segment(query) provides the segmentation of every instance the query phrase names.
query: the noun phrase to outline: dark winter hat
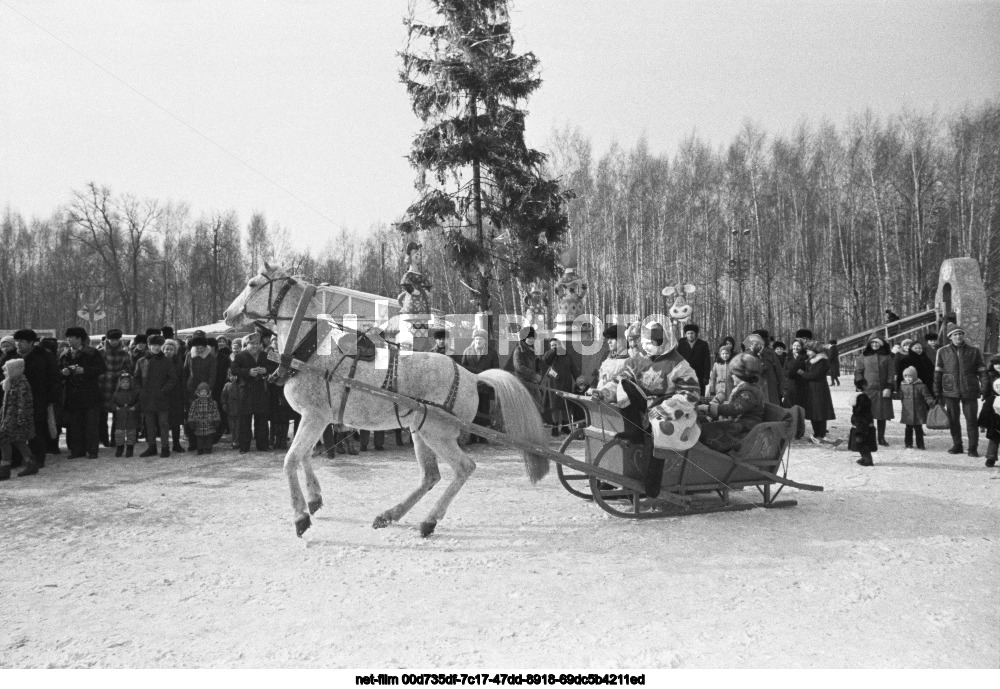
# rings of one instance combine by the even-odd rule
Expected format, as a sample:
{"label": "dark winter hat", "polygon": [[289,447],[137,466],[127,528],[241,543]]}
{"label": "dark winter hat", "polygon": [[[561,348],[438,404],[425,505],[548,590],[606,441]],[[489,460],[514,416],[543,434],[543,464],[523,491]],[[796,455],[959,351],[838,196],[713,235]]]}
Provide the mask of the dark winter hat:
{"label": "dark winter hat", "polygon": [[154,335],[158,335],[162,334],[160,330],[161,329],[153,328],[147,328],[144,334],[148,337]]}
{"label": "dark winter hat", "polygon": [[218,347],[218,341],[216,338],[212,337],[208,337],[207,339],[206,337],[206,344],[211,347],[215,349],[219,348]]}
{"label": "dark winter hat", "polygon": [[207,337],[201,336],[196,335],[190,339],[190,347],[204,346],[208,345]]}
{"label": "dark winter hat", "polygon": [[165,339],[162,335],[156,334],[148,336],[148,344],[152,346],[157,345],[163,346],[165,342]]}
{"label": "dark winter hat", "polygon": [[753,333],[760,335],[766,344],[770,342],[770,338],[768,330],[764,329],[758,329],[753,331]]}
{"label": "dark winter hat", "polygon": [[132,344],[136,345],[141,344],[148,344],[148,336],[144,334],[138,334],[133,338]]}
{"label": "dark winter hat", "polygon": [[753,383],[758,381],[761,373],[761,364],[760,360],[753,356],[742,352],[733,358],[729,368],[730,374],[734,375],[742,380]]}
{"label": "dark winter hat", "polygon": [[683,326],[683,333],[688,333],[686,332],[692,331],[699,335],[700,329],[698,325],[693,323],[689,323]]}
{"label": "dark winter hat", "polygon": [[625,334],[625,325],[620,323],[612,324],[604,328],[602,335],[605,339],[614,339],[616,340],[623,339]]}
{"label": "dark winter hat", "polygon": [[446,330],[442,328],[439,328],[434,330],[432,334],[435,339],[444,339],[448,336]]}
{"label": "dark winter hat", "polygon": [[76,337],[82,340],[90,338],[89,337],[85,329],[81,327],[75,326],[66,329],[65,333],[65,337]]}
{"label": "dark winter hat", "polygon": [[535,337],[536,333],[534,328],[530,326],[524,326],[519,330],[518,334],[519,340],[525,340],[531,337]]}
{"label": "dark winter hat", "polygon": [[423,246],[419,242],[411,241],[406,246],[405,252],[408,257],[412,252],[421,248]]}
{"label": "dark winter hat", "polygon": [[772,344],[773,349],[779,349],[777,348],[787,349],[787,345],[783,342],[779,340],[777,340]]}
{"label": "dark winter hat", "polygon": [[121,339],[123,335],[122,331],[116,328],[112,328],[107,331],[105,337],[110,340],[115,339]]}
{"label": "dark winter hat", "polygon": [[160,332],[166,339],[172,339],[174,336],[174,331],[172,327],[165,325],[161,327]]}
{"label": "dark winter hat", "polygon": [[936,332],[931,331],[927,333],[925,337],[925,341],[936,341],[938,340],[938,336]]}
{"label": "dark winter hat", "polygon": [[13,340],[22,340],[32,342],[37,342],[39,339],[34,330],[28,329],[22,329],[16,331],[13,335]]}
{"label": "dark winter hat", "polygon": [[204,330],[199,329],[195,331],[194,330],[193,337],[206,337],[206,334]]}
{"label": "dark winter hat", "polygon": [[806,328],[802,328],[795,331],[795,339],[809,340],[813,339],[813,334],[811,330]]}

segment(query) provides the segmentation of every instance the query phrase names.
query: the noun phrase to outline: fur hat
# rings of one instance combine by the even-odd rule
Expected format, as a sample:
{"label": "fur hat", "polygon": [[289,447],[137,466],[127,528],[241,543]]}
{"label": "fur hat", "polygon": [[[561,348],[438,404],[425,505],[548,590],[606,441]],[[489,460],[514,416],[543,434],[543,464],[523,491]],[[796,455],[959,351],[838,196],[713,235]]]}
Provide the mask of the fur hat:
{"label": "fur hat", "polygon": [[531,337],[535,337],[536,335],[535,329],[531,326],[524,326],[519,330],[518,335],[519,340],[525,340]]}
{"label": "fur hat", "polygon": [[815,340],[807,340],[803,342],[803,349],[806,350],[812,351],[818,354],[824,351],[823,347],[821,343]]}
{"label": "fur hat", "polygon": [[153,346],[157,345],[161,346],[165,344],[165,339],[162,335],[158,334],[154,334],[147,337],[149,346]]}
{"label": "fur hat", "polygon": [[219,348],[218,347],[218,340],[213,337],[206,337],[206,345],[207,345],[215,349]]}
{"label": "fur hat", "polygon": [[447,336],[447,331],[443,328],[437,328],[432,331],[432,336],[436,339],[445,339]]}
{"label": "fur hat", "polygon": [[147,328],[144,334],[148,337],[154,335],[160,335],[162,334],[160,329],[156,328]]}
{"label": "fur hat", "polygon": [[663,325],[656,321],[652,321],[642,327],[642,336],[652,341],[663,341],[665,338],[665,333]]}
{"label": "fur hat", "polygon": [[167,339],[172,339],[174,336],[174,330],[171,326],[163,325],[160,330],[161,334]]}
{"label": "fur hat", "polygon": [[207,346],[208,344],[207,338],[203,335],[200,336],[196,335],[190,339],[190,347]]}
{"label": "fur hat", "polygon": [[795,331],[795,339],[809,340],[813,339],[813,334],[811,330],[806,328],[802,328]]}
{"label": "fur hat", "polygon": [[132,342],[133,345],[142,344],[148,344],[148,336],[144,334],[137,334],[134,338]]}
{"label": "fur hat", "polygon": [[612,324],[605,327],[602,333],[603,338],[608,339],[614,339],[618,340],[623,339],[625,332],[625,325],[620,323]]}
{"label": "fur hat", "polygon": [[480,337],[486,339],[488,338],[488,334],[486,330],[477,328],[473,330],[472,335],[473,338]]}
{"label": "fur hat", "polygon": [[123,334],[121,330],[116,328],[112,328],[107,331],[105,335],[106,339],[121,339]]}
{"label": "fur hat", "polygon": [[206,334],[204,330],[199,329],[194,331],[193,336],[193,337],[197,337],[201,336],[202,337],[206,337]]}
{"label": "fur hat", "polygon": [[762,369],[760,360],[753,356],[745,353],[741,353],[732,359],[729,368],[730,374],[750,383],[754,383],[759,380]]}
{"label": "fur hat", "polygon": [[692,331],[699,335],[700,331],[700,327],[697,324],[689,323],[683,326],[683,333],[688,333],[686,332]]}
{"label": "fur hat", "polygon": [[918,373],[915,367],[909,366],[903,370],[903,375],[904,377],[908,376],[912,376],[914,378],[919,378]]}
{"label": "fur hat", "polygon": [[84,328],[76,326],[66,329],[64,336],[68,338],[71,337],[76,337],[82,340],[85,340],[89,338],[89,336]]}
{"label": "fur hat", "polygon": [[772,348],[775,349],[781,348],[784,349],[788,349],[787,345],[783,342],[779,340],[778,340],[773,343]]}
{"label": "fur hat", "polygon": [[925,341],[935,341],[935,342],[939,339],[937,333],[933,331],[929,331],[925,336]]}
{"label": "fur hat", "polygon": [[768,330],[764,329],[757,329],[752,332],[761,336],[766,346],[770,342],[770,338]]}
{"label": "fur hat", "polygon": [[37,342],[39,339],[37,335],[34,330],[28,329],[22,329],[16,331],[13,335],[13,340],[23,340],[31,342]]}
{"label": "fur hat", "polygon": [[760,343],[761,347],[765,347],[767,343],[758,333],[754,332],[747,336],[743,342],[743,346],[747,349],[751,349],[754,343]]}

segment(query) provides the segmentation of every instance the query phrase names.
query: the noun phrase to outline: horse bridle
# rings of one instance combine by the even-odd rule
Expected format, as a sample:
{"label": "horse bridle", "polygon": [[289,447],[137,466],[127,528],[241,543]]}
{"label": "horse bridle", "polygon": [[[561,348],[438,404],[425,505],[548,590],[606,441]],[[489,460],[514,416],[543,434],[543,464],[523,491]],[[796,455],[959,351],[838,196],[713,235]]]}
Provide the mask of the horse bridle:
{"label": "horse bridle", "polygon": [[[293,286],[299,283],[291,276],[284,276],[279,278],[268,277],[266,283],[258,287],[248,296],[243,305],[242,314],[252,321],[272,321],[276,323],[281,320],[291,320],[291,317],[280,317],[279,313],[282,303]],[[253,297],[266,287],[268,291],[268,311],[264,314],[248,311],[247,306]],[[274,284],[280,281],[285,281],[279,289],[275,298]]]}

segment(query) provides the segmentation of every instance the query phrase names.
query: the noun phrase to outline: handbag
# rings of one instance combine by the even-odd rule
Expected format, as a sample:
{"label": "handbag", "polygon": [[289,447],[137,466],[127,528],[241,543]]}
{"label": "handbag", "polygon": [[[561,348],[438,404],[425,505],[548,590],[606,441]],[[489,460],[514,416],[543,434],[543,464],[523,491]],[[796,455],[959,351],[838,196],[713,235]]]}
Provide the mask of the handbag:
{"label": "handbag", "polygon": [[943,430],[950,428],[950,417],[946,407],[942,402],[934,405],[929,411],[927,415],[927,421],[926,425],[928,429]]}

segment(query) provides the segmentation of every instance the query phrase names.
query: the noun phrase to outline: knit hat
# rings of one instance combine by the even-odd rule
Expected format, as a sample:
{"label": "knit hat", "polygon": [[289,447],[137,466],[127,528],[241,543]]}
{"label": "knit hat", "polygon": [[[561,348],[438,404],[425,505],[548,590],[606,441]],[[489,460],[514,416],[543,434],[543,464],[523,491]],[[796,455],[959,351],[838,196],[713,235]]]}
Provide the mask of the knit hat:
{"label": "knit hat", "polygon": [[14,338],[11,336],[5,336],[0,339],[0,348],[4,345],[9,345],[12,349],[16,347]]}
{"label": "knit hat", "polygon": [[39,339],[34,330],[28,329],[22,329],[16,331],[13,335],[13,340],[22,340],[32,342],[37,342]]}
{"label": "knit hat", "polygon": [[157,345],[162,346],[165,342],[165,338],[161,335],[155,334],[151,335],[147,338],[149,346],[153,346]]}
{"label": "knit hat", "polygon": [[486,330],[477,328],[473,330],[472,334],[472,338],[481,337],[485,339],[488,338],[488,334]]}
{"label": "knit hat", "polygon": [[697,324],[690,323],[683,326],[683,333],[688,333],[686,332],[692,331],[699,335],[700,329]]}
{"label": "knit hat", "polygon": [[24,359],[16,358],[7,361],[3,366],[5,376],[2,382],[2,389],[5,391],[9,390],[12,383],[23,376],[24,372]]}
{"label": "knit hat", "polygon": [[534,328],[530,326],[524,326],[519,330],[518,334],[518,338],[523,341],[531,337],[535,337],[536,333]]}
{"label": "knit hat", "polygon": [[201,336],[196,335],[190,339],[190,346],[193,347],[204,346],[208,345],[207,337]]}
{"label": "knit hat", "polygon": [[811,329],[802,328],[795,331],[795,339],[812,340],[813,336]]}
{"label": "knit hat", "polygon": [[729,369],[730,374],[748,382],[755,382],[759,379],[762,369],[760,360],[753,356],[745,353],[741,353],[732,359]]}
{"label": "knit hat", "polygon": [[918,372],[914,366],[910,366],[905,368],[903,372],[904,377],[908,376],[912,376],[914,378],[918,378]]}
{"label": "knit hat", "polygon": [[123,334],[121,330],[116,328],[112,328],[107,331],[106,336],[105,334],[106,339],[122,339]]}
{"label": "knit hat", "polygon": [[135,345],[140,344],[148,344],[148,336],[144,334],[137,334],[131,343]]}
{"label": "knit hat", "polygon": [[913,340],[909,338],[905,338],[899,343],[901,348],[902,347],[906,347],[907,345],[911,345],[913,344]]}
{"label": "knit hat", "polygon": [[950,337],[954,334],[959,333],[965,335],[966,331],[958,325],[952,324],[946,329],[945,333],[946,337]]}

